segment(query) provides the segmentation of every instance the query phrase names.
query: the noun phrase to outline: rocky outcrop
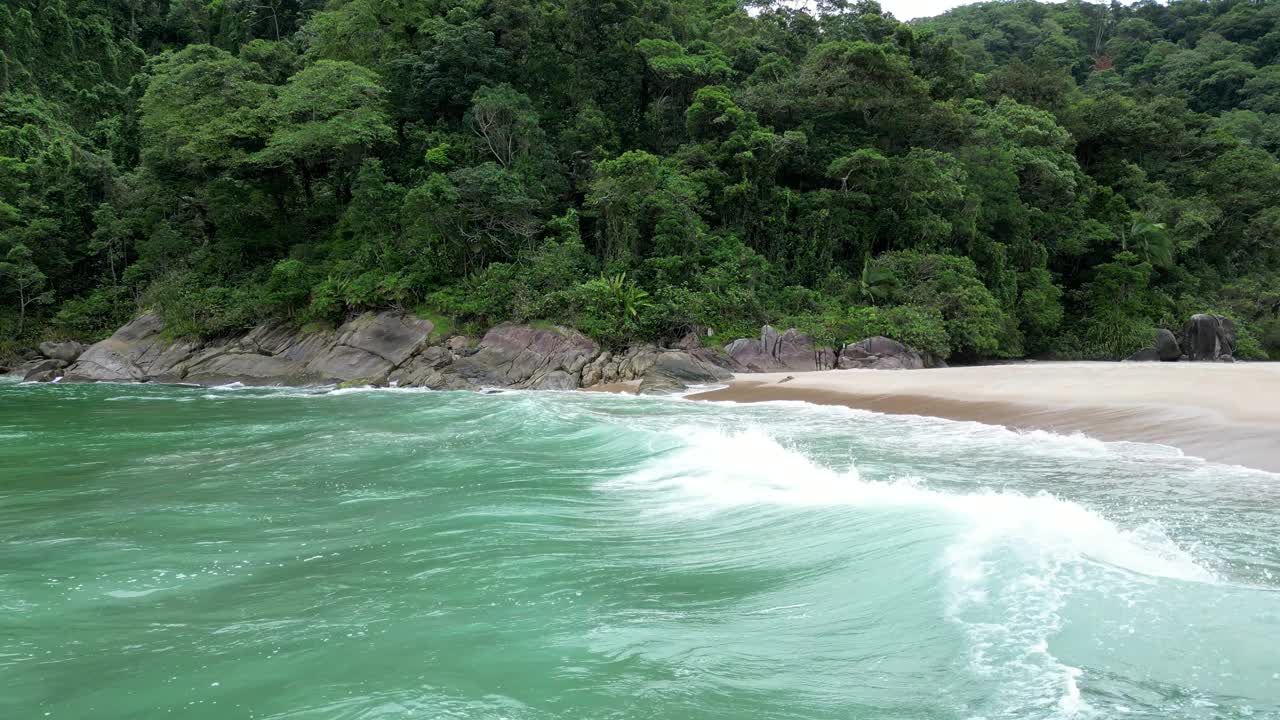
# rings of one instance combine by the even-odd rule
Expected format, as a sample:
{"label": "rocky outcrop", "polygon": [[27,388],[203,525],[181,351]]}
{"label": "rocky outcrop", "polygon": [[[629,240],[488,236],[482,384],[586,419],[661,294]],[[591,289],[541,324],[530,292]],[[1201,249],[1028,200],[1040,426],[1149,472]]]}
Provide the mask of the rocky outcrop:
{"label": "rocky outcrop", "polygon": [[63,369],[67,367],[68,363],[60,359],[43,359],[26,363],[20,369],[25,382],[50,382],[63,376]]}
{"label": "rocky outcrop", "polygon": [[491,329],[481,340],[477,352],[453,362],[448,373],[458,375],[470,385],[535,389],[575,389],[579,387],[583,368],[601,353],[599,346],[588,338],[567,328],[556,327],[545,329],[522,325],[504,324]]}
{"label": "rocky outcrop", "polygon": [[746,339],[737,339],[725,347],[725,352],[738,366],[751,372],[792,371],[809,371],[830,369],[835,367],[834,353],[827,347],[817,347],[813,339],[793,328],[781,333],[767,325],[762,328],[760,340]]}
{"label": "rocky outcrop", "polygon": [[1171,331],[1161,328],[1156,331],[1154,338],[1154,346],[1141,349],[1126,358],[1124,362],[1174,362],[1182,358],[1182,351],[1178,339]]}
{"label": "rocky outcrop", "polygon": [[240,382],[247,384],[314,384],[357,381],[381,382],[426,343],[433,329],[432,323],[399,313],[361,314],[335,331],[301,332],[279,322],[264,323],[237,338],[201,343],[180,340],[173,343],[163,337],[163,321],[156,315],[143,315],[119,330],[110,338],[88,348],[66,373],[68,382],[133,382],[152,381],[209,384]]}
{"label": "rocky outcrop", "polygon": [[67,341],[57,342],[51,341],[41,343],[38,349],[45,358],[61,361],[68,364],[75,362],[85,349],[84,345],[75,341]]}
{"label": "rocky outcrop", "polygon": [[[443,389],[520,388],[550,390],[570,390],[603,383],[640,381],[641,392],[664,392],[729,379],[731,360],[694,343],[688,350],[641,346],[617,355],[603,351],[594,341],[568,328],[506,324],[495,327],[478,340],[457,336],[435,345],[433,324],[403,312],[364,313],[334,330],[303,332],[281,322],[265,322],[241,336],[206,342],[170,341],[163,336],[163,322],[155,315],[142,315],[106,340],[89,347],[65,375],[72,382],[178,382],[210,385],[238,382],[250,385],[364,384]],[[50,372],[61,374],[62,365],[41,367],[39,379],[54,379]]]}
{"label": "rocky outcrop", "polygon": [[1184,327],[1181,348],[1190,361],[1232,362],[1236,343],[1236,329],[1233,321],[1223,316],[1204,314],[1198,314],[1191,317]]}
{"label": "rocky outcrop", "polygon": [[713,351],[698,347],[690,349],[666,349],[644,344],[619,354],[603,353],[583,370],[583,387],[639,382],[639,393],[669,392],[683,389],[691,385],[709,384],[730,379],[733,374],[725,367],[729,360]]}
{"label": "rocky outcrop", "polygon": [[899,342],[880,336],[875,336],[847,346],[841,351],[838,367],[850,369],[889,369],[893,370],[904,369],[909,370],[926,368],[925,359],[918,353]]}
{"label": "rocky outcrop", "polygon": [[1171,362],[1179,360],[1182,355],[1181,346],[1173,332],[1167,329],[1161,328],[1156,331],[1154,348],[1160,361]]}
{"label": "rocky outcrop", "polygon": [[1125,362],[1157,362],[1162,359],[1159,352],[1156,348],[1144,348],[1125,359]]}
{"label": "rocky outcrop", "polygon": [[[167,368],[158,366],[162,356],[170,345],[162,341],[163,322],[159,316],[147,313],[135,319],[118,330],[109,338],[91,346],[81,354],[76,363],[67,370],[65,377],[66,381],[81,382],[87,381],[132,382],[145,381],[157,376]],[[174,356],[165,357],[164,365],[174,360]],[[187,355],[183,353],[179,360],[186,359]]]}

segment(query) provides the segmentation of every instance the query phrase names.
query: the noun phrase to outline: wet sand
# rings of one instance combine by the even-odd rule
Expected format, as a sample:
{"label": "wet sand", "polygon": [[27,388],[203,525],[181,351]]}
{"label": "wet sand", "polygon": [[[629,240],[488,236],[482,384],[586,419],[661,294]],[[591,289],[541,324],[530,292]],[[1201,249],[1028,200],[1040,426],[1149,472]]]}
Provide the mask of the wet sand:
{"label": "wet sand", "polygon": [[1081,433],[1104,440],[1147,442],[1172,446],[1207,460],[1280,472],[1280,363],[1227,364],[1095,363],[1027,363],[1019,364],[910,371],[841,370],[803,373],[746,374],[737,376],[726,388],[690,396],[699,400],[753,402],[785,400],[844,406],[892,414],[919,415],[1065,433]]}

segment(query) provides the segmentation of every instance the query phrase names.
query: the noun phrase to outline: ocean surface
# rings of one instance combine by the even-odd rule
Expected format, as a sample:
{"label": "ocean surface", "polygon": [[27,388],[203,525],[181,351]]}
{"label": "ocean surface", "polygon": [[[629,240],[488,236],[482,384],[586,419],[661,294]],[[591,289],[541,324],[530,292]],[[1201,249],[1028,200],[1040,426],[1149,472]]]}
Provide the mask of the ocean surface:
{"label": "ocean surface", "polygon": [[18,385],[0,385],[0,718],[143,719],[759,719],[969,720],[1075,718],[1280,718],[1280,476],[1187,458],[1174,449],[788,403],[738,405],[586,394]]}

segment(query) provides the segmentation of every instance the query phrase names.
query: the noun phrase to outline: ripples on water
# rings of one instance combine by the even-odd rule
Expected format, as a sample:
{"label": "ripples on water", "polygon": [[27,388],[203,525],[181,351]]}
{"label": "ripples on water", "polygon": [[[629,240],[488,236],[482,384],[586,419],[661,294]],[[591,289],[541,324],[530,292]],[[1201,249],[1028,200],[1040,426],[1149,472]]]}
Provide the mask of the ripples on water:
{"label": "ripples on water", "polygon": [[787,719],[1280,718],[1280,476],[1201,462],[1167,448],[785,403],[745,406],[581,394],[500,394],[4,385],[0,398],[0,717],[125,718],[783,718]]}

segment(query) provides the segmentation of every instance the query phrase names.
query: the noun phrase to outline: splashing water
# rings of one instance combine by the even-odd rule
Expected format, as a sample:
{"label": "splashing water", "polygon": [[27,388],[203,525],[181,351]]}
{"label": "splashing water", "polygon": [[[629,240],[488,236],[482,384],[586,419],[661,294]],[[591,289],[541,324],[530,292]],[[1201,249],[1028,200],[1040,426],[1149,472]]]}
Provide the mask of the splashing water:
{"label": "splashing water", "polygon": [[0,385],[0,716],[86,718],[692,718],[1042,719],[1056,718],[1280,718],[1280,476],[1203,462],[1168,448],[786,403],[747,406],[576,394],[218,389]]}

